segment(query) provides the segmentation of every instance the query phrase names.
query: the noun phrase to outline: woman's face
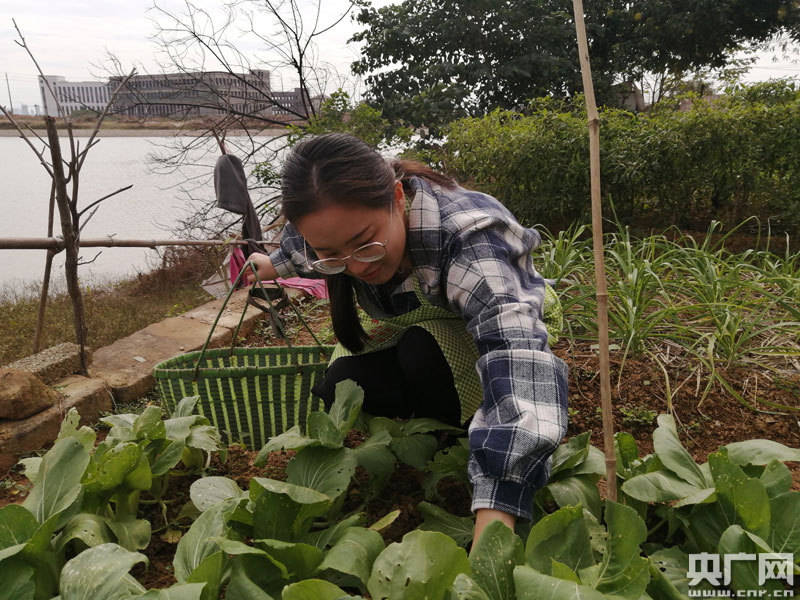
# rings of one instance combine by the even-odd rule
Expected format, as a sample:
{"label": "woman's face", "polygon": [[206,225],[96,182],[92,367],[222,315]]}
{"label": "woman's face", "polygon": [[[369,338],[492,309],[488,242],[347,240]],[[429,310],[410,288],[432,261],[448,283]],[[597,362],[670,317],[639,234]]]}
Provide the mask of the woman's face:
{"label": "woman's face", "polygon": [[395,195],[390,211],[388,207],[378,209],[356,205],[330,204],[295,221],[294,225],[320,259],[346,257],[359,247],[374,242],[383,242],[386,246],[386,255],[378,261],[370,263],[361,262],[352,258],[346,261],[346,273],[373,285],[385,283],[391,279],[399,269],[405,253],[406,240],[405,213],[405,199],[400,182],[395,184]]}

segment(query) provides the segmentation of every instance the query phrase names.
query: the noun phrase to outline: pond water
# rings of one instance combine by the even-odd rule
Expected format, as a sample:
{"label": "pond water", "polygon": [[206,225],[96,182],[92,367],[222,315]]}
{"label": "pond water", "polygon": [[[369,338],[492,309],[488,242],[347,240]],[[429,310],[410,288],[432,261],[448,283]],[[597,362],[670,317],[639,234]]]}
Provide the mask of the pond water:
{"label": "pond water", "polygon": [[[181,220],[214,200],[213,165],[219,152],[212,148],[200,148],[193,155],[188,166],[168,172],[159,172],[151,156],[168,154],[170,146],[182,138],[156,137],[105,137],[90,150],[81,172],[78,210],[121,187],[133,184],[131,189],[104,201],[81,233],[83,238],[100,238],[112,235],[118,239],[174,239],[181,236],[177,232]],[[0,136],[0,238],[25,237],[44,238],[47,234],[50,179],[30,147],[20,138]],[[92,262],[78,268],[82,282],[95,284],[120,279],[152,268],[160,262],[156,251],[146,248],[85,248],[81,253],[83,259]],[[46,250],[10,250],[0,249],[0,291],[24,292],[42,280]],[[52,285],[64,290],[63,268],[64,252],[54,258]],[[55,213],[54,236],[61,236],[57,207]],[[62,151],[67,155],[69,142],[62,138]],[[83,146],[87,137],[76,137]]]}

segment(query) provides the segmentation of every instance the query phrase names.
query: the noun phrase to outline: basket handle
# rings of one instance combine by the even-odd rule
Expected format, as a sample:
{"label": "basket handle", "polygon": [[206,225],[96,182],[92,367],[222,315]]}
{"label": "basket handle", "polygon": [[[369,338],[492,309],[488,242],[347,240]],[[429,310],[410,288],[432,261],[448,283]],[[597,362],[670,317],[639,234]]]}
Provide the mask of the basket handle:
{"label": "basket handle", "polygon": [[[299,320],[312,337],[316,343],[321,349],[322,354],[329,358],[329,352],[328,352],[313,330],[308,324],[295,304],[289,300],[288,303]],[[267,301],[267,309],[275,321],[279,332],[286,342],[288,347],[292,349],[292,345],[281,324],[282,322],[271,302]],[[249,303],[264,311],[264,307],[259,303],[254,300],[252,296],[247,299]],[[257,277],[252,286],[254,288],[258,285],[261,290],[264,291],[263,284]],[[278,283],[276,279],[272,281],[285,295],[285,288]],[[234,335],[234,342],[237,335],[243,319],[244,312]],[[248,263],[252,267],[252,263]]]}
{"label": "basket handle", "polygon": [[[285,331],[285,324],[268,297],[266,300],[266,306],[257,300],[249,293],[247,303],[259,309],[265,313],[269,313],[276,331],[284,340],[289,348],[293,348],[291,341]],[[245,310],[234,334],[234,339],[232,340],[231,355],[235,341],[238,337],[238,332],[242,322]]]}
{"label": "basket handle", "polygon": [[[249,269],[256,275],[252,287],[257,285],[263,290],[265,289],[252,262],[247,261],[237,276],[231,287],[212,325],[208,335],[202,347],[193,371],[193,378],[197,378],[198,372],[208,346],[218,323],[231,297],[238,287],[245,272]],[[313,331],[302,316],[296,306],[290,301],[289,303],[302,323],[309,332],[325,356],[328,356],[328,352],[323,346]],[[268,311],[278,324],[278,330],[286,342],[288,347],[292,348],[291,343],[280,325],[280,317],[271,302],[267,302]],[[246,304],[233,334],[230,351],[232,354],[247,308]],[[280,290],[284,289],[278,282],[274,281]],[[254,303],[259,309],[265,310],[260,304]],[[251,299],[247,299],[249,305]]]}
{"label": "basket handle", "polygon": [[[318,338],[313,330],[308,324],[295,304],[289,300],[288,304],[293,310],[298,319],[309,333],[320,348],[322,348],[322,352],[325,356],[329,356],[328,351],[324,349],[324,346]],[[270,302],[266,302],[270,311],[277,320],[279,318],[274,308]],[[280,321],[278,321],[278,328],[281,332],[289,347],[291,347],[291,343],[280,326]],[[275,285],[285,293],[285,289],[275,279],[274,281]],[[256,283],[263,289],[263,285],[259,280],[253,284],[254,288]],[[264,310],[259,303],[253,302],[254,305]]]}

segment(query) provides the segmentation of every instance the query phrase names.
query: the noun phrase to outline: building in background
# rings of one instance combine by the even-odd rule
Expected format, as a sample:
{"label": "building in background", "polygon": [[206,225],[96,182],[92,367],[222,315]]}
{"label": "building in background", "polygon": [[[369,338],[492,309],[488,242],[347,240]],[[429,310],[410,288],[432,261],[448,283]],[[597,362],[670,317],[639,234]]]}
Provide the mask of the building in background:
{"label": "building in background", "polygon": [[[248,73],[210,72],[178,73],[154,75],[134,75],[119,92],[111,110],[116,114],[140,118],[153,117],[180,117],[220,115],[230,112],[238,114],[268,114],[271,109],[270,94],[270,72],[266,70],[253,70]],[[109,79],[109,88],[116,89],[124,78],[118,75]]]}
{"label": "building in background", "polygon": [[[141,119],[156,117],[180,118],[232,114],[240,116],[259,115],[287,121],[302,120],[319,110],[323,98],[319,96],[311,98],[298,87],[290,91],[271,90],[269,70],[252,70],[247,73],[234,73],[218,71],[133,75],[118,92],[111,108],[111,113]],[[52,116],[70,115],[79,110],[102,110],[125,78],[121,76],[111,77],[107,83],[95,82],[71,82],[60,76],[46,76],[52,92],[45,86],[45,79],[40,76],[40,86],[45,114]]]}
{"label": "building in background", "polygon": [[67,81],[65,77],[50,75],[44,77],[39,75],[39,84],[42,100],[43,114],[56,117],[70,115],[77,111],[83,110],[102,111],[107,104],[110,98],[108,83],[104,82],[92,81],[77,82]]}
{"label": "building in background", "polygon": [[291,91],[272,91],[273,107],[272,114],[276,116],[280,115],[284,115],[288,118],[298,115],[305,115],[306,117],[311,113],[317,113],[320,108],[322,100],[322,96],[317,96],[310,98],[307,94],[304,102],[302,89],[298,87]]}

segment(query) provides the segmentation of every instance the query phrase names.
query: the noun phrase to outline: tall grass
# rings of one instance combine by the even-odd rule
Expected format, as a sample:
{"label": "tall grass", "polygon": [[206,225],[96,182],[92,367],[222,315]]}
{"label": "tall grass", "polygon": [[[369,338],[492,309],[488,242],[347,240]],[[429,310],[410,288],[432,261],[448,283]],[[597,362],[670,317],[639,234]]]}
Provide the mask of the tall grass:
{"label": "tall grass", "polygon": [[[677,389],[671,378],[680,372],[684,382],[690,377],[701,381],[697,399],[700,404],[714,385],[720,385],[739,401],[755,408],[754,402],[778,410],[800,410],[800,406],[775,405],[763,399],[745,399],[729,374],[736,366],[757,369],[760,373],[783,375],[800,371],[800,254],[787,249],[781,254],[751,248],[733,252],[726,249],[729,234],[720,235],[719,224],[714,222],[701,240],[673,231],[633,238],[626,227],[606,235],[605,246],[609,296],[610,339],[621,348],[622,356],[621,379],[627,357],[646,357],[658,364],[665,376],[668,403]],[[596,341],[596,313],[591,246],[586,227],[574,227],[555,235],[544,231],[544,242],[534,258],[544,277],[557,279],[571,341]]]}
{"label": "tall grass", "polygon": [[[222,258],[218,249],[177,248],[173,247],[164,252],[161,266],[153,271],[141,274],[130,280],[108,285],[82,287],[88,328],[88,345],[93,348],[102,347],[164,318],[177,315],[212,299],[198,284],[220,264]],[[35,286],[23,290],[0,290],[0,366],[31,354],[37,319],[39,289]],[[48,301],[42,344],[43,349],[61,342],[75,342],[72,307],[69,296],[64,292],[52,295]]]}

